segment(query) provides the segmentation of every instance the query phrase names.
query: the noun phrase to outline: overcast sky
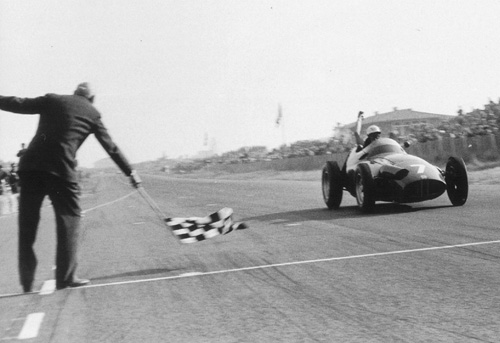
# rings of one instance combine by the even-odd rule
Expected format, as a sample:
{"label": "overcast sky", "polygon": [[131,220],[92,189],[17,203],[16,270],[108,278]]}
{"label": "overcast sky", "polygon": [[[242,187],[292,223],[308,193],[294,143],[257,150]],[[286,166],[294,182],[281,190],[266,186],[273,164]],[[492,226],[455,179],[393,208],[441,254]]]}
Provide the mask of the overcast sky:
{"label": "overcast sky", "polygon": [[[442,114],[455,114],[460,107],[468,111],[500,97],[500,1],[479,1],[393,0],[340,1],[178,0],[105,1],[0,0],[0,94],[33,98],[50,92],[70,94],[79,82],[88,81],[96,87],[96,104],[112,137],[132,162],[153,160],[165,155],[175,157],[203,150],[204,135],[216,140],[218,153],[245,146],[265,145],[271,148],[299,140],[329,137],[337,121],[344,124],[354,121],[359,109],[368,114],[389,112],[395,107]],[[22,142],[30,142],[39,117],[0,112],[0,159],[13,160]],[[89,166],[106,155],[93,137],[89,138],[77,156],[82,165]],[[279,103],[284,115],[284,134],[275,124]]]}

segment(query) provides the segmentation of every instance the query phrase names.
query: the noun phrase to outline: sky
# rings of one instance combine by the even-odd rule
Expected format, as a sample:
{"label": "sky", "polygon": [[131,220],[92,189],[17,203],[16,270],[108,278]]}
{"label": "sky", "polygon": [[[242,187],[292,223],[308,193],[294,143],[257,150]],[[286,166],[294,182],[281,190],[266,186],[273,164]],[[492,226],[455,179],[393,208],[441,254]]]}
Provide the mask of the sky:
{"label": "sky", "polygon": [[[154,160],[164,156],[172,158],[192,155],[207,148],[203,141],[215,142],[216,152],[221,153],[247,146],[264,145],[270,149],[300,140],[321,139],[331,136],[337,123],[346,124],[355,121],[358,111],[365,111],[365,116],[392,111],[394,107],[432,113],[455,115],[460,107],[466,112],[500,98],[500,26],[498,22],[500,3],[495,0],[459,1],[439,0],[291,0],[273,1],[251,0],[96,0],[76,1],[0,0],[0,96],[36,97],[49,93],[71,94],[78,83],[85,81],[92,83],[97,92],[95,104],[113,139],[132,163]],[[14,161],[21,143],[29,143],[38,123],[38,115],[21,115],[0,111],[0,159]],[[89,167],[107,155],[92,135],[77,154],[80,165]],[[281,126],[275,124],[280,105],[284,116]]]}

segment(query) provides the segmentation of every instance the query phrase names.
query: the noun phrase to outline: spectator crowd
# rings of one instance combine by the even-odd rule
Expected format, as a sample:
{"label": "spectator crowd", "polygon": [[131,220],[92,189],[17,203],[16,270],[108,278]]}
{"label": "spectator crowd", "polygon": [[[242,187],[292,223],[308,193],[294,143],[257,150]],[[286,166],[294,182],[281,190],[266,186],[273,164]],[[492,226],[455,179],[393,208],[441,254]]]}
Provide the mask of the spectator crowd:
{"label": "spectator crowd", "polygon": [[495,134],[499,133],[500,119],[500,99],[497,104],[490,100],[488,104],[484,105],[484,109],[475,109],[465,114],[461,109],[457,111],[457,116],[447,121],[444,121],[436,127],[429,125],[423,125],[414,129],[408,138],[421,142],[440,139],[444,137],[448,137],[455,138],[464,136],[469,137],[484,135]]}

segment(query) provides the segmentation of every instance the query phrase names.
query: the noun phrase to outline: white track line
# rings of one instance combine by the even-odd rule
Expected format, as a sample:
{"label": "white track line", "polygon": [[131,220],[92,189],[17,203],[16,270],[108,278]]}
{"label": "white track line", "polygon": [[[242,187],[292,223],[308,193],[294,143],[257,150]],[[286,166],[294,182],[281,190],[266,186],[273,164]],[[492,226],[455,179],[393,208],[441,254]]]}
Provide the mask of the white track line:
{"label": "white track line", "polygon": [[99,205],[82,211],[82,214],[89,212],[102,207],[107,206],[122,200],[136,193],[136,191],[132,191],[132,192],[126,195],[109,202],[105,203]]}
{"label": "white track line", "polygon": [[20,333],[19,334],[17,338],[20,340],[34,338],[38,336],[38,333],[45,314],[41,312],[37,313],[33,313],[28,315]]}
{"label": "white track line", "polygon": [[46,280],[43,284],[41,289],[40,290],[39,294],[42,295],[47,295],[51,294],[55,291],[56,287],[56,281],[53,279],[49,280]]}
{"label": "white track line", "polygon": [[[66,288],[66,290],[76,290],[81,289],[130,284],[152,282],[157,281],[178,279],[192,277],[220,274],[244,271],[271,268],[304,264],[308,264],[326,262],[354,259],[385,256],[400,254],[420,252],[458,248],[490,244],[496,244],[500,243],[500,240],[495,240],[493,241],[487,241],[441,246],[414,249],[410,249],[386,252],[337,257],[311,260],[298,261],[248,267],[207,272],[189,272],[175,276],[171,276],[136,280],[116,282],[91,285],[75,288]],[[0,294],[0,298],[22,295],[22,293],[13,293],[11,294]],[[31,292],[35,294],[40,292]]]}
{"label": "white track line", "polygon": [[[47,295],[53,293],[55,286],[55,280],[47,280],[43,285],[41,291],[30,292],[36,294],[38,293],[42,295]],[[81,213],[84,214],[99,208],[110,205],[119,201],[123,200],[128,197],[136,193],[135,190],[130,193],[126,195],[109,202],[101,204],[91,208],[82,211]],[[0,298],[4,298],[8,297],[17,296],[24,293],[12,293],[10,294],[0,294]],[[13,213],[5,216],[0,216],[0,219],[8,216],[13,217],[13,215],[18,213]],[[51,269],[55,270],[55,266]]]}
{"label": "white track line", "polygon": [[495,244],[500,243],[500,240],[496,240],[492,241],[488,241],[441,246],[423,248],[402,250],[387,252],[375,253],[340,257],[336,257],[320,259],[289,262],[257,266],[223,270],[207,272],[191,272],[175,276],[171,276],[138,280],[124,281],[92,285],[76,288],[67,288],[70,289],[75,289],[92,288],[108,286],[121,285],[159,281],[201,276],[220,274],[244,271],[288,266],[306,264],[354,259],[384,256],[400,254],[420,252],[449,249],[490,244]]}
{"label": "white track line", "polygon": [[[136,193],[136,191],[132,191],[132,192],[126,195],[112,201],[98,205],[94,207],[81,211],[82,214],[92,211],[101,207],[107,206],[122,200]],[[4,218],[13,217],[19,213],[17,212],[13,212],[15,213],[11,213],[4,215],[0,215],[0,219]]]}

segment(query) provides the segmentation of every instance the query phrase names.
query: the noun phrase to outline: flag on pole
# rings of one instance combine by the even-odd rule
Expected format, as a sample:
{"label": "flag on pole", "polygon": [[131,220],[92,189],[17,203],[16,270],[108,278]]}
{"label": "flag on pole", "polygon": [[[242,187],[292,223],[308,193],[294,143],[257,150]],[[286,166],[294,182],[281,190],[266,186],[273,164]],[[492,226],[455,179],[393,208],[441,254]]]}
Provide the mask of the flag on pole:
{"label": "flag on pole", "polygon": [[279,105],[278,110],[278,115],[275,122],[277,127],[281,125],[280,124],[282,119],[282,110],[281,105]]}

